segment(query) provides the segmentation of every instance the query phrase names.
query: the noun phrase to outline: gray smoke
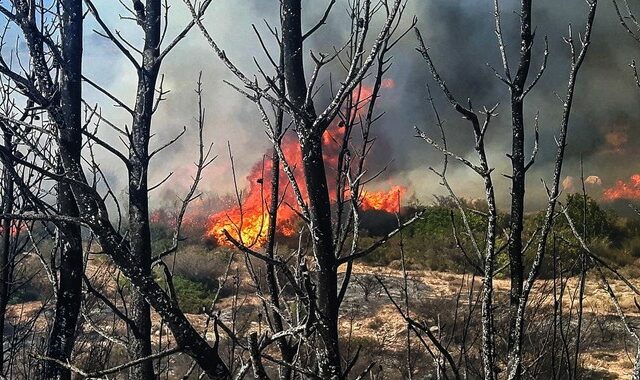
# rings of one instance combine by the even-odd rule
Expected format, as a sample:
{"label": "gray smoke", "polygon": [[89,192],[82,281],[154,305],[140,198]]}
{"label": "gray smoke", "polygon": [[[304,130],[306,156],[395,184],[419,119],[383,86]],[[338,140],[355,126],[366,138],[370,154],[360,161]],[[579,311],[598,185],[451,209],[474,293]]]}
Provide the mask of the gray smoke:
{"label": "gray smoke", "polygon": [[[174,172],[172,179],[156,193],[156,201],[166,200],[168,194],[179,193],[189,181],[196,155],[195,100],[194,90],[199,71],[203,72],[207,118],[206,138],[215,143],[214,151],[220,156],[206,174],[203,190],[217,194],[228,193],[233,187],[226,142],[231,145],[241,187],[246,173],[269,147],[263,126],[253,105],[222,81],[234,79],[215,56],[198,30],[194,30],[164,63],[165,89],[171,89],[155,120],[153,145],[158,146],[181,131],[183,125],[189,127],[186,136],[156,159],[151,177],[158,182],[170,171]],[[594,33],[594,43],[580,76],[571,125],[565,175],[579,176],[580,156],[584,159],[586,175],[599,175],[605,187],[638,171],[637,156],[640,131],[636,126],[639,119],[638,96],[628,64],[640,54],[640,49],[620,27],[610,2],[600,2]],[[409,0],[403,24],[408,25],[414,13],[418,18],[418,26],[443,77],[459,99],[470,98],[477,109],[500,102],[499,115],[487,136],[491,165],[495,167],[501,203],[505,203],[509,182],[499,174],[510,171],[505,155],[510,149],[510,124],[508,90],[493,74],[487,63],[501,70],[494,30],[493,7],[491,0]],[[423,61],[415,50],[415,38],[411,32],[395,49],[392,68],[389,73],[396,85],[383,91],[379,110],[386,113],[376,127],[377,142],[370,162],[372,172],[393,161],[378,185],[397,183],[409,186],[414,196],[424,202],[430,202],[433,194],[443,194],[443,189],[427,167],[440,167],[441,155],[414,136],[413,126],[418,126],[437,139],[439,135],[427,98],[426,84],[430,83],[446,125],[450,149],[473,160],[472,137],[468,124],[450,109],[431,81]],[[540,113],[540,151],[535,168],[530,172],[528,192],[530,208],[539,207],[545,199],[540,179],[549,180],[555,151],[554,136],[559,128],[561,105],[555,94],[563,96],[566,86],[569,58],[568,49],[563,39],[571,22],[576,34],[582,31],[587,10],[583,0],[541,0],[534,3],[534,23],[537,31],[531,79],[541,63],[544,35],[548,36],[551,54],[546,74],[529,97],[526,110],[532,142],[534,114]],[[276,1],[254,0],[247,1],[219,0],[212,5],[205,19],[210,32],[232,60],[247,73],[257,72],[253,58],[268,66],[250,25],[255,24],[269,40],[264,21],[278,25],[278,5]],[[134,100],[135,72],[110,44],[98,36],[87,33],[86,66],[90,76],[129,102]],[[307,46],[315,51],[329,52],[344,41],[348,32],[346,1],[338,1],[328,23]],[[512,65],[516,64],[519,32],[517,16],[514,12],[520,2],[502,0],[503,25]],[[481,184],[471,171],[454,163],[450,168],[451,181],[460,195],[473,198],[481,195]],[[118,6],[103,6],[105,19],[135,41],[141,41],[136,25],[118,18]],[[173,1],[169,36],[174,35],[190,18],[182,1]],[[125,113],[111,107],[107,99],[88,89],[89,96],[103,105],[103,113],[120,125],[130,124]],[[319,19],[328,1],[306,0],[303,4],[307,28]],[[113,163],[113,177],[122,188],[124,177],[113,158],[103,155],[102,160]],[[116,145],[120,144],[115,133],[103,125],[100,132]],[[333,70],[333,80],[345,75],[338,70]],[[328,98],[320,94],[318,105]],[[594,186],[593,196],[602,190]]]}

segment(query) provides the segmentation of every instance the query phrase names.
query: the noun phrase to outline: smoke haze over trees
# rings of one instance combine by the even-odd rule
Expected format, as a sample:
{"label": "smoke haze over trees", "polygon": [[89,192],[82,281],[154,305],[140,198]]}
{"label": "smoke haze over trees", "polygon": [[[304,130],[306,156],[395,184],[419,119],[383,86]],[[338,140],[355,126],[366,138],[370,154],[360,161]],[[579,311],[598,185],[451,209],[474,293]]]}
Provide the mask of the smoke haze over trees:
{"label": "smoke haze over trees", "polygon": [[[638,169],[616,165],[621,156],[639,153],[634,142],[639,136],[633,125],[640,118],[634,99],[635,87],[629,80],[629,64],[634,57],[632,41],[619,26],[613,7],[601,8],[595,27],[593,55],[585,63],[584,76],[576,105],[576,126],[580,131],[568,147],[567,173],[575,177],[582,154],[587,174],[601,177],[603,184],[597,192],[614,185],[617,179],[627,179]],[[246,173],[268,148],[268,141],[262,133],[255,139],[260,119],[241,96],[221,82],[227,74],[220,62],[211,59],[201,36],[194,36],[178,46],[176,55],[168,57],[162,69],[171,93],[160,107],[156,130],[158,142],[174,136],[173,131],[189,123],[189,117],[174,110],[188,107],[193,111],[192,84],[199,71],[213,79],[216,90],[205,93],[206,102],[217,115],[208,120],[207,136],[216,143],[216,152],[224,155],[227,140],[233,146],[239,174]],[[486,64],[499,65],[499,56],[495,46],[491,1],[441,1],[409,2],[407,14],[415,14],[432,51],[449,74],[448,83],[455,90],[463,89],[479,104],[501,103],[498,111],[503,114],[507,103],[507,94]],[[443,194],[442,190],[425,171],[423,162],[439,159],[435,152],[424,152],[419,141],[404,138],[415,126],[427,126],[432,116],[423,103],[426,96],[425,86],[415,86],[428,80],[427,74],[414,58],[415,44],[411,39],[404,39],[397,45],[393,66],[388,75],[396,85],[384,91],[380,106],[387,113],[375,130],[383,139],[377,143],[376,167],[382,167],[394,159],[386,175],[411,187],[417,198],[430,203],[433,194]],[[540,110],[541,147],[549,146],[553,141],[554,128],[560,117],[560,106],[553,93],[562,90],[560,82],[567,67],[567,53],[562,40],[569,22],[577,23],[581,20],[571,6],[555,1],[541,1],[533,8],[538,37],[549,36],[550,52],[549,69],[531,98],[527,112],[530,119]],[[277,10],[263,2],[218,1],[214,6],[216,13],[226,15],[222,19],[207,17],[204,21],[226,52],[242,69],[251,69],[253,56],[264,62],[259,43],[234,30],[251,30],[251,24],[262,25],[264,20],[277,21]],[[93,63],[85,69],[92,78],[105,84],[116,94],[131,94],[135,75],[122,58],[114,54],[114,47],[92,33],[86,33],[86,42],[92,46],[87,57]],[[189,147],[196,136],[188,135],[162,154],[172,158],[171,169],[176,185],[186,187],[190,166]],[[324,49],[342,40],[347,32],[342,26],[348,19],[343,9],[335,13],[319,37],[309,39],[310,48]],[[543,206],[544,194],[539,182],[553,161],[553,149],[541,149],[537,166],[530,177],[530,195],[536,206]],[[500,159],[508,145],[498,131],[508,127],[508,119],[499,117],[494,121],[504,128],[498,128],[487,136],[489,153]],[[116,16],[122,11],[115,7],[104,11],[102,16],[126,35],[136,36],[134,28]],[[504,2],[504,31],[517,29],[516,2]],[[189,17],[181,2],[173,6],[170,29],[177,30]],[[318,2],[306,1],[304,16],[309,20],[318,19],[325,8]],[[212,176],[231,177],[228,161],[221,159],[208,169]],[[468,149],[468,143],[461,132],[453,131],[449,137],[453,148]],[[477,185],[461,183],[461,192],[472,198],[480,196]],[[233,186],[216,184],[213,192],[231,193]],[[121,113],[105,106],[104,112],[123,122]],[[166,170],[151,168],[154,180],[162,180]],[[113,169],[109,174],[118,180],[121,189],[125,179]],[[464,180],[463,169],[451,172],[455,179]],[[536,44],[533,56],[539,58],[544,45]],[[161,190],[153,197],[156,202],[163,202],[165,198]],[[100,97],[87,88],[87,96],[92,100]],[[497,180],[497,186],[508,186],[507,181]],[[261,144],[265,150],[253,149],[254,144]],[[518,41],[508,41],[512,34],[507,36],[507,44],[512,46]],[[211,190],[205,180],[203,190]],[[506,166],[495,169],[505,171]]]}
{"label": "smoke haze over trees", "polygon": [[535,379],[640,378],[640,188],[639,107],[640,7],[627,0],[516,1],[504,0],[281,0],[277,2],[216,0],[124,0],[108,4],[99,0],[12,0],[0,3],[0,167],[0,379],[245,379]]}

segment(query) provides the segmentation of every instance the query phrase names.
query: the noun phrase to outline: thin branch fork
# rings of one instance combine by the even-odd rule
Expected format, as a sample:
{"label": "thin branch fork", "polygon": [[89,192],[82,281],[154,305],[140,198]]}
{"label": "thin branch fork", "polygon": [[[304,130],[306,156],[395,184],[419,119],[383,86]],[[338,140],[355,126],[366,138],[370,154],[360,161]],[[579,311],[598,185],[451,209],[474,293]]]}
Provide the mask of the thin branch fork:
{"label": "thin branch fork", "polygon": [[[338,90],[330,104],[316,119],[313,124],[315,129],[328,126],[327,121],[333,119],[346,98],[349,94],[363,79],[375,61],[375,58],[380,52],[390,35],[389,34],[400,8],[403,0],[395,0],[388,14],[387,19],[373,45],[369,54],[362,63],[360,69],[356,71],[356,64],[359,60],[358,57],[353,57],[351,67],[343,84]],[[363,54],[359,50],[358,55]]]}
{"label": "thin branch fork", "polygon": [[483,168],[470,162],[470,161],[462,157],[455,154],[441,146],[417,127],[413,126],[417,133],[416,137],[418,137],[422,139],[435,148],[443,153],[443,154],[453,158],[461,162],[465,165],[470,168],[477,173],[482,176],[486,173]]}
{"label": "thin branch fork", "polygon": [[304,33],[302,37],[303,41],[305,40],[312,35],[324,25],[332,9],[336,2],[336,0],[330,0],[330,3],[328,4],[322,17],[317,23],[314,27],[311,28],[308,32]]}
{"label": "thin branch fork", "polygon": [[86,378],[107,378],[107,375],[117,373],[128,368],[148,361],[157,359],[172,355],[181,351],[179,347],[168,349],[146,357],[137,359],[124,364],[109,368],[101,371],[93,372],[88,372],[77,367],[69,363],[56,359],[39,355],[34,355],[33,357],[39,360],[50,361],[55,363]]}
{"label": "thin branch fork", "polygon": [[139,62],[135,59],[131,53],[123,44],[116,35],[114,35],[110,28],[106,24],[103,20],[94,4],[93,4],[92,0],[84,0],[85,3],[90,12],[103,30],[104,34],[98,32],[99,34],[113,42],[114,44],[132,64],[139,72],[142,69]]}
{"label": "thin branch fork", "polygon": [[380,239],[367,248],[348,256],[342,257],[337,260],[337,265],[339,266],[344,264],[366,256],[377,249],[403,230],[422,218],[426,210],[421,210],[416,213],[413,217],[400,225],[397,228]]}
{"label": "thin branch fork", "polygon": [[420,336],[420,332],[426,334],[430,341],[445,358],[454,373],[455,379],[462,379],[455,361],[447,349],[442,344],[439,339],[435,337],[429,328],[421,323],[415,320],[405,313],[395,300],[386,286],[380,277],[376,276],[376,279],[382,287],[390,300],[400,315],[407,323],[409,327],[413,330],[416,335]]}

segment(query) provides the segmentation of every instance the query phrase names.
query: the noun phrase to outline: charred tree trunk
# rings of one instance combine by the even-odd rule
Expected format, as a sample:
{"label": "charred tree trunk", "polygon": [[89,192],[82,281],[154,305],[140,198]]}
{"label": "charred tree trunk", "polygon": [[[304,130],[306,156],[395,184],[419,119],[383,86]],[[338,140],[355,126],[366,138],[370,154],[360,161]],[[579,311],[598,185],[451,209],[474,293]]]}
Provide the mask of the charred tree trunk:
{"label": "charred tree trunk", "polygon": [[87,180],[83,172],[80,159],[71,155],[63,154],[67,151],[61,149],[61,157],[66,176],[73,181],[72,188],[83,220],[94,232],[102,249],[107,252],[121,271],[131,282],[135,288],[158,313],[167,324],[181,350],[195,361],[209,378],[225,380],[230,378],[229,371],[218,353],[216,341],[213,347],[195,330],[175,301],[169,297],[152,277],[146,274],[138,268],[128,245],[121,244],[125,239],[114,228],[110,221],[107,209],[101,196],[87,184]]}
{"label": "charred tree trunk", "polygon": [[[280,204],[279,200],[280,188],[280,159],[278,153],[278,149],[274,147],[271,156],[272,161],[270,191],[271,196],[269,204],[269,222],[267,234],[268,240],[266,248],[266,253],[269,258],[274,259],[275,255],[275,249],[278,209]],[[271,301],[274,309],[280,309],[281,305],[280,298],[281,289],[278,282],[276,268],[273,263],[266,263],[266,272],[267,284]],[[292,363],[296,353],[295,348],[285,336],[277,340],[277,345],[283,360],[286,363]],[[272,327],[274,333],[282,332],[284,328],[283,320],[280,314],[272,311],[270,314]],[[276,117],[273,134],[278,137],[282,132],[283,116],[284,113],[282,109],[277,109]],[[284,380],[288,380],[292,378],[292,368],[288,366],[280,366],[280,379]],[[281,75],[279,83],[281,89],[285,88],[284,78]],[[283,54],[280,54],[280,70],[283,70]]]}
{"label": "charred tree trunk", "polygon": [[107,252],[121,271],[131,282],[135,288],[158,313],[167,324],[181,350],[195,361],[209,378],[222,380],[230,379],[229,371],[218,353],[217,340],[211,347],[207,342],[193,327],[175,301],[169,297],[152,277],[143,273],[136,265],[129,246],[121,243],[126,240],[114,228],[110,221],[107,209],[101,196],[91,187],[87,183],[79,158],[66,154],[67,150],[61,150],[61,159],[64,166],[66,176],[73,181],[72,188],[79,207],[81,218],[94,232],[102,249]]}
{"label": "charred tree trunk", "polygon": [[[0,347],[4,347],[4,329],[7,305],[9,300],[10,290],[10,282],[12,247],[11,242],[12,238],[11,234],[13,221],[9,218],[3,218],[1,226],[0,247]],[[2,212],[6,215],[13,213],[14,201],[14,185],[9,169],[5,168],[2,172]],[[3,141],[5,148],[9,151],[13,151],[12,142],[13,136],[11,131],[7,128],[3,128],[4,134]],[[0,374],[4,373],[4,349],[0,350]],[[11,158],[2,164],[12,166]]]}
{"label": "charred tree trunk", "polygon": [[[63,61],[61,65],[59,118],[62,122],[58,124],[60,146],[59,154],[71,157],[79,161],[81,154],[81,127],[82,123],[81,108],[82,93],[81,88],[83,23],[82,0],[61,0],[62,7],[61,54]],[[47,348],[47,356],[65,362],[69,361],[75,341],[77,324],[82,298],[83,254],[80,224],[75,223],[62,223],[59,227],[59,238],[60,264],[55,317]],[[63,216],[78,217],[79,213],[72,191],[68,183],[61,181],[57,185],[57,196],[59,211]],[[45,361],[41,377],[45,379],[71,379],[70,371],[50,361]]]}
{"label": "charred tree trunk", "polygon": [[[218,341],[212,347],[194,328],[177,304],[139,264],[138,260],[132,253],[132,248],[127,239],[117,232],[110,220],[104,198],[88,182],[83,169],[81,156],[82,128],[80,121],[81,99],[82,5],[82,0],[61,0],[64,21],[63,44],[64,54],[58,54],[66,58],[55,64],[65,65],[60,74],[64,84],[59,94],[51,76],[35,16],[35,7],[30,7],[28,2],[16,2],[16,14],[15,21],[20,27],[27,43],[32,62],[33,72],[37,84],[26,86],[24,95],[47,110],[51,119],[59,130],[59,160],[63,169],[64,176],[42,170],[51,178],[59,179],[62,184],[69,185],[79,211],[78,218],[93,231],[101,248],[112,258],[114,263],[131,282],[134,287],[158,313],[167,324],[182,352],[192,357],[210,379],[230,379],[230,372],[218,353]],[[145,66],[147,72],[154,72],[155,76],[146,76],[147,79],[157,77],[157,68],[149,70],[152,61],[157,66],[157,44],[146,40],[147,46],[143,59],[150,66]],[[152,16],[146,16],[146,12],[138,12],[145,19],[159,23],[160,0],[149,1],[150,5],[147,10]],[[4,73],[23,82],[29,80],[5,69]],[[63,340],[65,349],[73,346],[71,340]],[[12,154],[1,147],[3,159]],[[152,34],[159,42],[159,33]],[[60,357],[60,362],[67,362],[66,358]],[[81,272],[81,265],[75,268]],[[59,226],[65,224],[55,221]]]}
{"label": "charred tree trunk", "polygon": [[324,163],[322,155],[322,142],[321,137],[313,134],[307,138],[301,139],[301,143],[305,184],[309,198],[309,209],[311,220],[314,251],[317,263],[318,277],[317,286],[318,328],[322,341],[324,351],[321,356],[321,369],[322,377],[328,379],[341,378],[341,362],[339,350],[338,317],[337,264],[334,252],[332,232],[330,201],[327,186]]}
{"label": "charred tree trunk", "polygon": [[[139,13],[138,22],[143,28],[145,35],[142,66],[138,73],[138,82],[132,127],[132,138],[129,155],[129,229],[131,252],[133,263],[145,276],[151,276],[151,241],[149,221],[148,188],[149,147],[150,132],[155,96],[155,89],[160,65],[159,56],[161,25],[161,0],[148,0],[143,12]],[[131,317],[136,327],[130,339],[129,350],[133,360],[152,355],[150,308],[143,295],[134,290],[130,304]],[[153,361],[146,361],[130,368],[131,379],[151,380],[154,376]]]}
{"label": "charred tree trunk", "polygon": [[526,180],[524,158],[524,144],[523,105],[520,100],[513,100],[512,107],[513,136],[512,157],[512,179],[510,225],[510,233],[508,243],[508,248],[510,275],[510,294],[509,313],[510,319],[508,345],[508,352],[511,353],[521,343],[515,340],[516,318],[521,300],[524,280],[523,254],[522,250],[523,246],[522,239],[524,211],[525,182]]}
{"label": "charred tree trunk", "polygon": [[296,120],[297,131],[300,142],[305,186],[307,190],[313,248],[317,266],[318,276],[316,295],[318,314],[318,330],[322,343],[318,353],[320,358],[320,373],[322,378],[328,379],[341,378],[341,361],[339,349],[338,318],[337,263],[334,250],[331,214],[331,206],[322,151],[322,135],[323,129],[314,124],[316,117],[313,101],[308,100],[303,59],[303,39],[301,23],[301,0],[282,0],[281,5],[281,15],[284,55],[284,72],[289,100],[303,115]]}
{"label": "charred tree trunk", "polygon": [[[22,31],[30,56],[32,71],[28,79],[13,73],[7,74],[14,78],[18,77],[21,82],[34,81],[24,88],[30,101],[46,109],[51,120],[57,128],[59,148],[58,155],[61,164],[65,158],[80,162],[81,152],[81,105],[82,97],[81,86],[83,22],[82,0],[60,0],[61,15],[60,44],[56,46],[48,45],[55,57],[54,63],[58,72],[54,82],[49,65],[50,60],[45,50],[42,32],[38,28],[44,20],[38,20],[36,3],[32,1],[12,2],[15,10],[14,21]],[[82,296],[83,253],[80,226],[76,223],[62,223],[57,224],[60,263],[55,316],[45,355],[62,362],[68,362],[75,342],[76,330]],[[60,180],[57,185],[57,198],[59,211],[63,216],[73,218],[79,216],[75,198],[67,182]],[[39,376],[44,379],[70,379],[70,371],[50,361],[44,361]]]}
{"label": "charred tree trunk", "polygon": [[[148,214],[148,206],[147,163],[146,159],[132,159],[136,154],[132,152],[131,157],[132,169],[129,174],[129,232],[132,260],[135,266],[146,276],[151,276],[151,244]],[[129,337],[129,349],[132,360],[152,355],[151,336],[151,323],[150,308],[143,294],[134,289],[131,297],[130,316],[135,325],[135,331],[131,331],[132,336]],[[129,370],[131,379],[154,379],[153,361],[146,361],[133,367]],[[139,144],[141,136],[134,132],[134,138],[131,150],[137,150],[146,143]]]}
{"label": "charred tree trunk", "polygon": [[[131,257],[134,266],[140,270],[145,276],[151,276],[151,242],[149,221],[148,190],[147,176],[148,162],[146,158],[149,130],[141,130],[134,127],[130,156],[131,168],[129,172],[129,235],[131,251]],[[151,336],[151,323],[150,308],[143,295],[135,289],[131,295],[130,316],[135,325],[135,331],[131,331],[132,336],[129,337],[129,349],[132,360],[152,355]],[[146,361],[133,367],[129,370],[131,379],[154,379],[153,361]],[[137,114],[135,119],[145,119],[144,115]]]}
{"label": "charred tree trunk", "polygon": [[[531,24],[531,0],[521,0],[521,35],[520,58],[518,70],[511,86],[512,142],[511,160],[512,164],[512,179],[510,225],[510,232],[508,242],[508,250],[510,269],[510,322],[508,344],[509,355],[515,354],[519,356],[521,349],[521,334],[516,334],[516,318],[521,301],[525,274],[523,264],[523,245],[522,241],[525,195],[526,176],[525,157],[525,141],[524,102],[525,88],[531,64],[531,51],[533,39]],[[517,373],[522,372],[519,367]]]}

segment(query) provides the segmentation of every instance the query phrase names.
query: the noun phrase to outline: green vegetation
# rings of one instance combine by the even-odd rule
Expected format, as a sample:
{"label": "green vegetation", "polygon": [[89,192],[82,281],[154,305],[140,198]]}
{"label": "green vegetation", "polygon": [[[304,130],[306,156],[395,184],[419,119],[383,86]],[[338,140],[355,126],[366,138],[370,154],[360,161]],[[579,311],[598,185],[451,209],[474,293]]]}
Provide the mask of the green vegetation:
{"label": "green vegetation", "polygon": [[[362,260],[369,266],[387,266],[397,269],[401,268],[401,249],[404,250],[407,268],[414,270],[430,270],[456,272],[478,272],[481,261],[474,248],[474,242],[484,252],[486,225],[486,203],[461,199],[461,205],[466,211],[466,222],[453,199],[440,196],[433,205],[427,206],[424,217]],[[566,207],[577,231],[582,235],[592,251],[605,261],[632,277],[640,277],[640,269],[636,268],[635,262],[640,258],[640,218],[628,218],[602,207],[595,199],[578,194],[569,194],[559,207]],[[191,312],[199,311],[204,307],[208,307],[219,286],[218,280],[222,275],[231,251],[222,247],[212,248],[205,240],[195,240],[181,248],[175,260],[165,260],[170,268],[174,268],[174,284],[181,304]],[[541,277],[552,278],[554,269],[566,275],[576,275],[580,269],[579,261],[581,250],[565,217],[559,213],[547,248],[547,256],[541,269]],[[364,214],[359,247],[367,247],[398,225],[394,215],[370,212]],[[535,255],[537,231],[544,217],[544,210],[525,215],[525,242],[533,237],[533,242],[525,254],[526,263],[530,265]],[[169,227],[153,224],[154,250],[161,251],[171,245],[172,236]],[[509,220],[507,213],[498,215],[497,247],[505,246],[508,232]],[[504,267],[499,276],[508,275],[506,250],[499,250],[496,260],[498,268]],[[404,210],[403,215],[412,216],[417,209],[426,207],[414,203]],[[281,240],[281,248],[297,244],[297,238]],[[473,240],[466,231],[467,222],[473,233]],[[158,274],[158,278],[164,282],[163,275]],[[454,229],[457,234],[458,242],[454,236]],[[348,242],[345,249],[351,248]],[[223,288],[223,295],[228,292]]]}
{"label": "green vegetation", "polygon": [[[201,245],[188,245],[180,249],[176,256],[165,259],[166,264],[173,269],[173,283],[180,307],[186,313],[199,313],[211,307],[220,286],[220,279],[224,274],[229,258],[230,253],[223,249],[212,251]],[[162,285],[166,287],[166,280],[162,271],[157,271],[156,276]],[[220,291],[221,297],[229,296],[230,290],[224,287]]]}
{"label": "green vegetation", "polygon": [[[453,201],[448,198],[439,198],[435,205],[428,206],[424,217],[388,243],[364,259],[367,264],[377,266],[388,266],[400,268],[401,247],[404,252],[408,269],[423,269],[458,272],[478,270],[474,267],[479,261],[471,239],[467,233],[462,215]],[[577,231],[582,235],[592,251],[613,266],[619,268],[631,275],[640,275],[634,264],[640,256],[640,219],[624,217],[611,210],[605,209],[593,199],[579,194],[572,194],[567,196],[561,207],[566,207]],[[552,235],[547,250],[548,258],[556,257],[556,270],[562,270],[565,275],[576,274],[581,268],[575,264],[580,255],[581,250],[563,214],[556,218]],[[486,225],[484,214],[486,210],[485,205],[463,200],[462,205],[466,212],[467,220],[480,250],[484,250],[484,237]],[[531,239],[544,217],[544,211],[527,214],[525,218],[525,240]],[[500,213],[498,223],[497,247],[504,245],[508,231],[508,215]],[[552,277],[554,260],[547,259],[542,269],[542,277]],[[531,263],[535,254],[535,244],[531,244],[525,255],[527,262]],[[364,235],[359,246],[365,247],[376,240],[377,236],[368,236]],[[502,250],[497,257],[497,268],[507,263],[506,253]],[[454,225],[460,243],[466,254],[458,247],[454,235]],[[417,206],[408,207],[406,215],[412,215]]]}
{"label": "green vegetation", "polygon": [[[431,270],[460,272],[470,270],[478,259],[471,249],[471,239],[465,232],[465,223],[460,212],[454,202],[448,198],[438,198],[436,204],[426,207],[426,211],[422,219],[413,224],[376,251],[364,259],[368,265],[400,267],[401,247],[404,251],[407,267],[411,269],[427,269]],[[467,223],[474,232],[474,236],[479,245],[483,244],[483,236],[486,230],[486,223],[483,214],[486,207],[481,204],[473,205],[469,202],[463,200],[463,207],[474,212],[467,212]],[[361,239],[360,245],[364,247],[377,240],[377,236],[366,236]],[[469,258],[460,250],[454,237],[454,225],[460,242],[464,248]],[[407,208],[404,214],[411,215],[419,208],[425,208],[418,205],[414,205]],[[500,223],[506,226],[506,222],[500,218]]]}
{"label": "green vegetation", "polygon": [[217,288],[213,288],[206,285],[205,283],[193,281],[181,276],[173,276],[173,282],[178,298],[178,302],[182,310],[187,313],[200,313],[207,309],[211,306],[216,294]]}

